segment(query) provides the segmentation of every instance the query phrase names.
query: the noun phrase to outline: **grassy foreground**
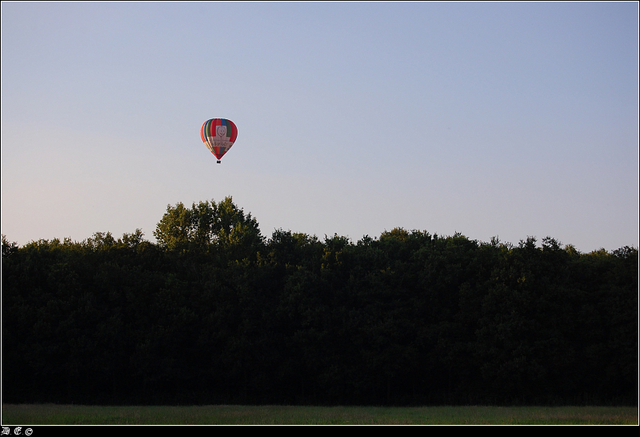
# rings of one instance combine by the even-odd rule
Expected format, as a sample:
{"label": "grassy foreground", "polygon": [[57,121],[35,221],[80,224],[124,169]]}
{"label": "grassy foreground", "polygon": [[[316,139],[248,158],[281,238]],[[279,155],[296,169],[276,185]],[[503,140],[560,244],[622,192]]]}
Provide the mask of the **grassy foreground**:
{"label": "grassy foreground", "polygon": [[273,425],[471,425],[475,424],[524,425],[572,424],[617,425],[638,425],[638,407],[495,407],[489,406],[435,407],[351,407],[247,406],[220,405],[202,406],[95,406],[40,404],[4,404],[2,411],[2,425],[32,425],[45,424],[68,425]]}

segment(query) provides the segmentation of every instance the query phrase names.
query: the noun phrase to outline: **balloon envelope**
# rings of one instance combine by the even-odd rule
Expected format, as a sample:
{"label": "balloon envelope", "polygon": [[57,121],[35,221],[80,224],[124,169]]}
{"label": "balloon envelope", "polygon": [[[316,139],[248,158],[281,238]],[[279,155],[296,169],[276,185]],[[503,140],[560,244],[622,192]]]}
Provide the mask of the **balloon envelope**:
{"label": "balloon envelope", "polygon": [[223,155],[231,148],[237,137],[237,127],[233,122],[227,119],[215,118],[204,122],[201,128],[201,136],[202,140],[209,150],[215,155],[219,162]]}

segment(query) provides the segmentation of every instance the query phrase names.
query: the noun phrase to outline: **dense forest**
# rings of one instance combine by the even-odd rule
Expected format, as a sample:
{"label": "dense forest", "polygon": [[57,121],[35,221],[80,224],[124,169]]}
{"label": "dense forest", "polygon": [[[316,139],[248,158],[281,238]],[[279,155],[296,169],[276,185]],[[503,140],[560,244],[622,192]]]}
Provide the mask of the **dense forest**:
{"label": "dense forest", "polygon": [[97,233],[82,242],[55,239],[34,241],[21,247],[2,236],[2,394],[4,403],[161,404],[309,404],[322,405],[547,404],[638,404],[638,250],[632,247],[583,253],[547,237],[539,243],[531,236],[515,245],[498,241],[479,242],[458,234],[446,236],[399,228],[353,242],[339,235],[319,237],[276,229],[270,238],[262,237],[256,219],[227,199],[169,206],[154,231],[155,243],[145,240],[140,229],[116,239],[109,233]]}

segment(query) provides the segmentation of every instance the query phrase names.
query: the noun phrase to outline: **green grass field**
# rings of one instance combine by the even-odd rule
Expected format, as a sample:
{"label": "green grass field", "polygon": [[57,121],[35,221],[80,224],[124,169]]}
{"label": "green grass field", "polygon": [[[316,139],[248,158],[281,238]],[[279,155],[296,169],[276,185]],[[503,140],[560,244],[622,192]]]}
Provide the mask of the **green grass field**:
{"label": "green grass field", "polygon": [[312,407],[286,406],[235,406],[231,405],[209,406],[96,406],[37,404],[4,404],[2,412],[3,425],[35,425],[44,424],[67,425],[226,425],[472,425],[546,425],[550,424],[609,425],[638,425],[638,407],[537,407],[494,407],[490,406],[436,407]]}

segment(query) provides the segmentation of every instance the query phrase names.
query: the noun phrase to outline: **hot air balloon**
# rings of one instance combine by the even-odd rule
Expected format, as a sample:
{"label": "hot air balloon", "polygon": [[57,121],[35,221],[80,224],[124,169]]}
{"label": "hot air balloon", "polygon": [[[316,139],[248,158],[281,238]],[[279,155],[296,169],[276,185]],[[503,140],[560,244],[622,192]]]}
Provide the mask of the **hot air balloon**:
{"label": "hot air balloon", "polygon": [[202,140],[212,154],[216,156],[218,165],[219,163],[220,165],[222,156],[232,147],[237,137],[237,127],[233,122],[227,119],[216,118],[205,121],[201,128],[201,136]]}

